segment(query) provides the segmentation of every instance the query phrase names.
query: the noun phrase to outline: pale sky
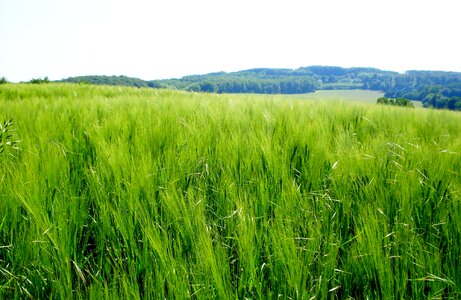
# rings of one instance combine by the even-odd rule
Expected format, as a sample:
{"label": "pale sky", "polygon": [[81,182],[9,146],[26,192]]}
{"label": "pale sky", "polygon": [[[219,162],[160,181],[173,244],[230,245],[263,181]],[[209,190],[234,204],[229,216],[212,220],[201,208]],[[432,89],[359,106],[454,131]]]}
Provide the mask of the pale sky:
{"label": "pale sky", "polygon": [[374,67],[387,70],[402,71],[415,69],[461,71],[461,46],[460,31],[461,2],[457,0],[348,0],[305,1],[291,0],[276,1],[272,0],[163,0],[0,0],[0,75],[14,82],[47,76],[52,80],[83,75],[124,75],[150,80],[221,71],[227,72],[259,67],[282,68],[295,68],[312,65],[330,65],[346,67]]}

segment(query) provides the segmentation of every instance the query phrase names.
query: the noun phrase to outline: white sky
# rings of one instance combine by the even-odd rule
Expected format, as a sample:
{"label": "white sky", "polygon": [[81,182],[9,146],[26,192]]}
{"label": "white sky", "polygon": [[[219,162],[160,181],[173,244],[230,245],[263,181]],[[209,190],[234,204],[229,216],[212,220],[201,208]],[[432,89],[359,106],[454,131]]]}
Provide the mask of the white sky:
{"label": "white sky", "polygon": [[278,0],[150,0],[0,0],[0,75],[14,82],[47,76],[52,80],[82,75],[126,75],[149,80],[220,71],[232,71],[260,67],[291,68],[313,65],[335,65],[345,67],[375,67],[388,70],[402,71],[416,69],[461,71],[461,47],[460,30],[461,2],[457,0],[322,0]]}

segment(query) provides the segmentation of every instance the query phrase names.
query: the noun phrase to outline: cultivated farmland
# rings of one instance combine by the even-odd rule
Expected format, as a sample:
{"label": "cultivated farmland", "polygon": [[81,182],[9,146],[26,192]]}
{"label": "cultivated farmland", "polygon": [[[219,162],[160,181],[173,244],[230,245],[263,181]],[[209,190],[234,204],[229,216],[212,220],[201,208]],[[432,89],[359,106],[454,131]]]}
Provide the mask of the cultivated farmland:
{"label": "cultivated farmland", "polygon": [[217,95],[160,90],[64,84],[27,85],[23,84],[5,84],[0,87],[0,121],[13,120],[8,132],[18,149],[6,143],[0,161],[0,298],[75,299],[153,298],[239,299],[248,298],[315,299],[395,299],[456,298],[461,296],[461,114],[456,112],[412,109],[342,101],[306,101],[300,96]]}

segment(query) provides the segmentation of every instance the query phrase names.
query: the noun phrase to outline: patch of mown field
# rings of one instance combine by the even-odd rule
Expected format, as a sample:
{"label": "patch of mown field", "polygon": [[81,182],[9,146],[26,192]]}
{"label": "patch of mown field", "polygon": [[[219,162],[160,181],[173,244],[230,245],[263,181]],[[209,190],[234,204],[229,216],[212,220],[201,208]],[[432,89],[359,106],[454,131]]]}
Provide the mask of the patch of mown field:
{"label": "patch of mown field", "polygon": [[[354,90],[319,90],[315,92],[297,95],[297,98],[304,98],[308,100],[313,100],[320,101],[318,100],[333,101],[345,101],[360,102],[372,104],[376,104],[378,98],[384,97],[384,93],[379,91],[365,90],[358,89]],[[422,102],[418,101],[412,100],[414,106],[418,108],[422,106]]]}
{"label": "patch of mown field", "polygon": [[363,90],[358,89],[356,90],[319,90],[313,93],[309,93],[302,95],[308,99],[317,100],[332,100],[336,101],[340,100],[345,101],[361,102],[373,104],[377,104],[377,99],[384,96],[384,93],[379,91]]}
{"label": "patch of mown field", "polygon": [[461,153],[461,114],[454,112],[403,108],[338,101],[305,101],[297,97],[199,94],[176,91],[60,84],[32,85],[7,85],[0,86],[0,120],[13,119],[12,139],[19,140],[19,151],[6,145],[0,159],[0,298],[188,298],[207,299],[211,298],[356,299],[395,299],[458,298],[461,292]]}

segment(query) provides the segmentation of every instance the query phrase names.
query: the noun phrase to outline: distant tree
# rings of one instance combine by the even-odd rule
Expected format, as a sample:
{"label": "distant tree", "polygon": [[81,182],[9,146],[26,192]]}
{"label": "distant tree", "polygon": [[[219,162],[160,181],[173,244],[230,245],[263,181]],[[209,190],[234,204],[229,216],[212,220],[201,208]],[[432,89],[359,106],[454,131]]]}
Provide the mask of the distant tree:
{"label": "distant tree", "polygon": [[385,97],[381,97],[377,100],[377,104],[389,105],[407,107],[414,107],[414,106],[413,102],[407,99],[403,98],[399,98],[395,99]]}
{"label": "distant tree", "polygon": [[218,90],[218,88],[216,84],[208,82],[203,82],[205,83],[200,83],[199,86],[200,91],[205,92],[212,93],[216,93]]}
{"label": "distant tree", "polygon": [[454,110],[456,110],[461,111],[461,99],[457,101],[454,105]]}
{"label": "distant tree", "polygon": [[160,83],[156,81],[150,81],[146,84],[148,84],[148,87],[153,88],[164,88],[164,86]]}
{"label": "distant tree", "polygon": [[72,77],[65,79],[61,80],[61,82],[65,82],[78,83],[84,82],[85,84],[104,85],[126,86],[141,87],[147,87],[148,83],[145,81],[140,79],[123,76],[80,76],[78,77]]}
{"label": "distant tree", "polygon": [[8,83],[7,79],[5,77],[1,77],[0,80],[0,84],[4,84]]}
{"label": "distant tree", "polygon": [[35,79],[35,78],[29,81],[29,83],[36,84],[45,84],[50,82],[47,76],[46,75],[43,79],[39,78]]}
{"label": "distant tree", "polygon": [[398,106],[404,106],[406,107],[413,106],[413,104],[410,100],[403,98],[399,98],[395,99],[395,104]]}
{"label": "distant tree", "polygon": [[448,109],[452,110],[459,110],[459,108],[457,109],[457,104],[461,104],[461,97],[455,96],[456,97],[449,98],[447,106]]}
{"label": "distant tree", "polygon": [[380,97],[379,99],[378,97],[377,104],[385,104],[385,105],[389,104],[389,99],[385,97]]}
{"label": "distant tree", "polygon": [[313,74],[323,76],[342,76],[346,74],[346,69],[342,68],[343,67],[329,66],[311,66],[306,68],[307,69],[313,73]]}

